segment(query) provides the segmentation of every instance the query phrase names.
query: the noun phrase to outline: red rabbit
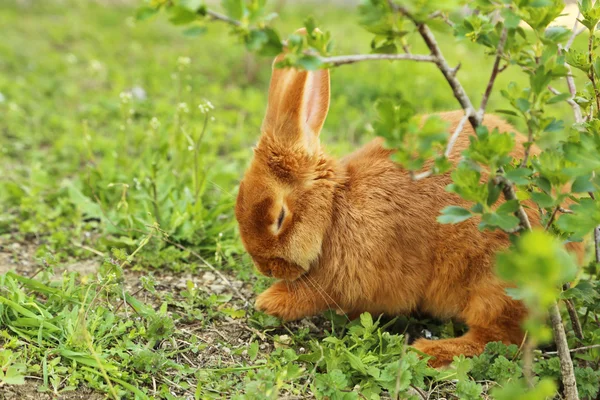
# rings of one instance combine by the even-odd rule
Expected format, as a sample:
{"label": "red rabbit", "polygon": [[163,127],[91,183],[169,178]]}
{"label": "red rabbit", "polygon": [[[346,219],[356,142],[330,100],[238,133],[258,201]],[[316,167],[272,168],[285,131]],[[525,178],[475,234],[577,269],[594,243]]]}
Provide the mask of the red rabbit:
{"label": "red rabbit", "polygon": [[[330,83],[328,70],[308,71],[273,68],[267,111],[253,159],[240,185],[235,211],[243,243],[260,273],[281,279],[259,296],[255,304],[258,309],[286,320],[295,320],[333,308],[354,315],[362,313],[397,315],[419,310],[441,318],[458,318],[468,325],[469,331],[461,337],[441,340],[418,339],[412,346],[432,356],[431,365],[440,366],[450,363],[455,355],[476,356],[491,341],[520,344],[524,335],[520,325],[526,314],[525,306],[505,293],[506,284],[494,275],[494,253],[509,245],[508,235],[500,231],[478,231],[476,217],[456,225],[442,225],[435,221],[441,209],[450,205],[470,207],[469,203],[444,189],[451,181],[449,173],[413,182],[408,172],[389,159],[392,151],[382,148],[382,139],[377,139],[339,161],[325,154],[319,142],[319,135],[329,109]],[[472,128],[466,125],[449,158],[456,163],[473,133]],[[515,131],[513,127],[496,116],[487,115],[482,123],[491,130]],[[449,123],[449,132],[455,129],[463,115],[462,110],[438,114]],[[538,212],[528,208],[527,212],[534,225],[539,221]],[[518,157],[522,155],[523,135],[517,135]]]}

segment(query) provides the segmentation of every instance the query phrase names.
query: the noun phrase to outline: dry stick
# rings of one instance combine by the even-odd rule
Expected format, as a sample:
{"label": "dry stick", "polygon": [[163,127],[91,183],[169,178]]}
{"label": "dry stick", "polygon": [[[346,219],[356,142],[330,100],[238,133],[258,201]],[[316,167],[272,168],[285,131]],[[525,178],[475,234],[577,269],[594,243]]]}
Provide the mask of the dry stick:
{"label": "dry stick", "polygon": [[[568,100],[569,103],[573,109],[575,120],[577,124],[583,122],[583,118],[580,106],[574,101],[576,94],[576,89],[574,79],[571,68],[567,63],[564,64],[568,71],[566,79],[568,88],[572,98]],[[577,29],[578,21],[580,14],[579,12],[575,21],[572,30],[573,31],[571,36],[561,52],[567,52],[573,43],[576,36],[583,32],[586,28],[582,28],[578,33]],[[550,91],[556,94],[551,88]]]}
{"label": "dry stick", "polygon": [[[581,114],[581,110],[578,104],[571,98],[566,100],[568,104],[572,107],[575,118],[575,121],[579,123],[583,121],[583,118]],[[548,90],[554,94],[556,95],[560,95],[561,93],[553,87],[552,86],[548,86]]]}
{"label": "dry stick", "polygon": [[545,231],[548,231],[549,228],[552,224],[556,216],[556,215],[560,209],[560,206],[557,206],[553,211],[545,227]]}
{"label": "dry stick", "polygon": [[231,25],[237,26],[241,26],[241,22],[237,20],[233,19],[230,18],[224,15],[219,13],[212,10],[206,10],[206,15],[213,19],[213,20],[217,20],[225,22]]}
{"label": "dry stick", "polygon": [[[458,124],[449,140],[445,151],[444,156],[448,158],[450,155],[452,150],[470,115],[466,112],[465,114]],[[433,174],[433,170],[431,169],[424,172],[417,174],[412,173],[411,177],[414,180],[420,180],[430,176]]]}
{"label": "dry stick", "polygon": [[480,105],[479,113],[482,119],[485,112],[486,107],[493,88],[494,83],[499,72],[499,66],[504,50],[504,46],[506,42],[507,38],[508,31],[505,27],[502,32],[498,43],[496,55],[492,71],[492,74],[490,78],[485,92]]}
{"label": "dry stick", "polygon": [[528,132],[528,138],[525,146],[525,150],[523,159],[520,165],[521,168],[525,168],[527,165],[528,160],[530,153],[530,151],[533,145],[534,140],[533,131],[530,126],[531,125],[527,124]]}
{"label": "dry stick", "polygon": [[597,112],[600,112],[600,94],[597,88],[595,78],[595,74],[593,66],[593,41],[594,39],[593,32],[591,32],[589,37],[588,46],[590,68],[589,78],[592,84],[594,91],[594,95],[596,102],[596,108]]}
{"label": "dry stick", "polygon": [[325,64],[329,64],[331,66],[337,66],[372,60],[408,60],[420,62],[431,62],[435,63],[437,61],[435,57],[430,55],[425,55],[413,54],[407,53],[409,54],[371,54],[349,55],[326,57],[320,57],[320,61]]}
{"label": "dry stick", "polygon": [[[566,336],[557,302],[550,307],[550,315],[557,348],[557,354],[559,356],[564,393],[567,400],[579,399],[577,387],[569,348],[568,347]],[[568,359],[568,362],[563,361]]]}
{"label": "dry stick", "polygon": [[[569,351],[570,353],[574,353],[587,351],[593,349],[600,348],[600,344],[597,344],[593,345],[587,346],[571,349]],[[545,355],[557,355],[558,353],[558,351],[550,351],[552,352],[548,352],[542,353]]]}
{"label": "dry stick", "polygon": [[573,303],[570,299],[563,299],[565,304],[572,324],[573,331],[580,343],[584,343],[584,335],[583,331],[577,312]]}

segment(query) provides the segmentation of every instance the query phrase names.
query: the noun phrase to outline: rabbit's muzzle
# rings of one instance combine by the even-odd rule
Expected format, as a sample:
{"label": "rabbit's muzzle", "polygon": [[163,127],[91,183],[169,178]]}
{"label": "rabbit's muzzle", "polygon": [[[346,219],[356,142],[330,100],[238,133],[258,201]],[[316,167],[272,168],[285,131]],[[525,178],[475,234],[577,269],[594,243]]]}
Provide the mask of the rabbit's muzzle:
{"label": "rabbit's muzzle", "polygon": [[266,276],[289,281],[293,281],[297,279],[306,272],[302,267],[294,263],[291,263],[281,258],[275,258],[265,259],[258,257],[253,257],[254,263],[260,273]]}

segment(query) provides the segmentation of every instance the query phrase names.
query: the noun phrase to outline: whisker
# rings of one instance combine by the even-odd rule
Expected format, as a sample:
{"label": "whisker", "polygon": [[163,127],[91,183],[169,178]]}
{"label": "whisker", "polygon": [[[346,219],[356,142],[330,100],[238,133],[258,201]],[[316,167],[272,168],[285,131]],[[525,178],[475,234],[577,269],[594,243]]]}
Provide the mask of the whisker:
{"label": "whisker", "polygon": [[351,321],[347,314],[345,312],[339,304],[316,282],[307,275],[303,275],[303,277],[305,277],[307,282],[311,283],[311,285],[315,288],[327,303],[327,301],[323,294],[328,297],[331,301],[343,314],[349,322]]}
{"label": "whisker", "polygon": [[295,280],[294,282],[298,287],[301,292],[302,292],[303,296],[310,300],[315,310],[318,308],[314,296],[311,296],[309,292],[309,288],[304,284],[304,282],[299,283]]}

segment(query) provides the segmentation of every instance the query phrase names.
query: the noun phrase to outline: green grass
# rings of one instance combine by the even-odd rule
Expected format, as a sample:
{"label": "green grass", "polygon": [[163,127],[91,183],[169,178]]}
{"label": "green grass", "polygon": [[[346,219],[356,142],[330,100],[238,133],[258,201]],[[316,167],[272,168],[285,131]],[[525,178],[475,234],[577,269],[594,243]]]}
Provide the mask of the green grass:
{"label": "green grass", "polygon": [[[73,1],[19,2],[11,0],[0,3],[0,23],[4,40],[0,42],[0,244],[6,266],[18,271],[0,274],[0,391],[28,378],[39,392],[67,395],[87,387],[111,397],[134,398],[259,398],[284,396],[350,398],[377,396],[397,388],[406,396],[425,391],[436,397],[452,392],[467,399],[521,374],[516,349],[492,345],[486,354],[471,361],[462,359],[448,372],[433,371],[405,347],[405,332],[422,334],[424,328],[440,337],[460,333],[461,326],[400,317],[382,330],[367,315],[349,325],[336,315],[286,325],[251,308],[252,297],[271,281],[256,276],[238,238],[232,210],[239,181],[257,139],[264,111],[271,61],[246,54],[242,46],[234,46],[225,26],[211,25],[204,37],[188,38],[163,18],[136,23],[134,6]],[[439,72],[432,65],[381,62],[342,67],[332,72],[332,104],[322,137],[331,153],[342,155],[371,138],[374,104],[379,97],[406,98],[421,112],[455,109],[456,102]],[[302,25],[301,17],[313,12],[321,25],[340,39],[336,47],[339,54],[368,52],[369,34],[356,29],[352,9],[287,7],[277,25],[288,32]],[[442,34],[441,44],[452,63],[463,60],[459,75],[469,94],[478,99],[487,81],[492,59]],[[538,363],[539,375],[557,377],[556,357]],[[526,78],[507,70],[496,83],[500,87]],[[584,370],[582,382],[597,388],[598,372]],[[92,263],[98,273],[85,277],[78,273],[85,262]],[[491,98],[489,110],[506,106],[498,92]],[[204,114],[198,105],[214,104],[214,109]],[[219,270],[236,289],[221,280]]]}

